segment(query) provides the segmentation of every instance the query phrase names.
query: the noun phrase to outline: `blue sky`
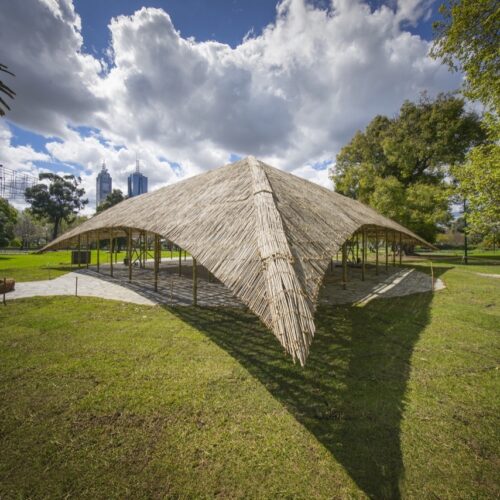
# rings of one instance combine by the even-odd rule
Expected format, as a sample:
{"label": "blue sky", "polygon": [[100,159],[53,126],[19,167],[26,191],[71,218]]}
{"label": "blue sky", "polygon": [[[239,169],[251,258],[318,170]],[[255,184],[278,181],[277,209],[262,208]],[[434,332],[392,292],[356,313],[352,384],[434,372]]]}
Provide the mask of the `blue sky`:
{"label": "blue sky", "polygon": [[93,181],[103,159],[109,165],[116,187],[123,187],[138,155],[153,188],[192,175],[250,154],[328,187],[328,172],[341,146],[377,114],[394,115],[405,99],[416,99],[422,90],[433,94],[458,88],[461,79],[427,56],[439,3],[426,0],[374,0],[369,3],[352,0],[284,0],[280,3],[264,0],[125,0],[59,0],[49,4],[42,0],[28,0],[13,4],[0,19],[0,43],[5,49],[5,62],[17,75],[8,81],[18,94],[0,132],[0,162],[36,174],[41,169],[72,171],[83,176],[90,198],[93,194]]}

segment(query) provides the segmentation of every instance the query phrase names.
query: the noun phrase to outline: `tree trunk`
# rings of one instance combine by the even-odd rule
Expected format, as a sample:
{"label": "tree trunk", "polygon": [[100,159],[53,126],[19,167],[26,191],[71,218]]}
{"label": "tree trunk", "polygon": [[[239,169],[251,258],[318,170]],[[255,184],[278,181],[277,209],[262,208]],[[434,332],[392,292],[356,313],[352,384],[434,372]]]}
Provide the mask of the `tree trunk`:
{"label": "tree trunk", "polygon": [[56,239],[58,234],[59,228],[60,223],[61,219],[56,219],[54,222],[53,232],[52,237],[53,240]]}
{"label": "tree trunk", "polygon": [[463,204],[463,208],[464,230],[464,262],[467,266],[468,262],[468,237],[467,216],[467,208],[466,201],[464,198]]}

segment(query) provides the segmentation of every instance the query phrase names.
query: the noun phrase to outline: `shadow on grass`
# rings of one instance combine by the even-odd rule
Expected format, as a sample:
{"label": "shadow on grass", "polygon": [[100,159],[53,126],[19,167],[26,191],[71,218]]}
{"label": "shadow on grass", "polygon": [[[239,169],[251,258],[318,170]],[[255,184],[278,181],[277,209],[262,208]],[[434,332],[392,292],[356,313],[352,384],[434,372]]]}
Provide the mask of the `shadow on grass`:
{"label": "shadow on grass", "polygon": [[[184,307],[168,308],[176,315],[201,331],[236,359],[320,441],[344,467],[359,487],[371,498],[400,498],[400,483],[404,475],[400,438],[400,425],[405,406],[405,396],[413,349],[422,331],[428,323],[432,292],[390,299],[374,300],[363,308],[348,306],[321,306],[316,315],[317,330],[306,367],[302,368],[292,363],[269,331],[264,328],[255,316],[245,311],[225,308],[217,309]],[[447,270],[438,268],[437,274]]]}

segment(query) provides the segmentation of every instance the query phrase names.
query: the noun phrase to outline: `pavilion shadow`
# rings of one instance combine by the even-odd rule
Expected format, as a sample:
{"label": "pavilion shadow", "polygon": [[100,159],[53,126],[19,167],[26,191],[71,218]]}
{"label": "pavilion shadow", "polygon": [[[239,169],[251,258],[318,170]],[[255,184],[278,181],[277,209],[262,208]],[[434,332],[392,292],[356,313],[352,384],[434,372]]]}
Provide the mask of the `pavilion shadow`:
{"label": "pavilion shadow", "polygon": [[[413,349],[422,331],[428,323],[432,293],[426,292],[403,297],[374,300],[363,308],[348,306],[321,306],[316,313],[317,331],[305,369],[293,364],[272,335],[253,314],[240,309],[177,307],[168,309],[181,318],[201,331],[231,355],[267,388],[332,454],[344,467],[359,487],[371,498],[400,498],[400,484],[404,474],[400,437],[400,425],[405,406],[405,396]],[[438,269],[438,274],[447,269]]]}

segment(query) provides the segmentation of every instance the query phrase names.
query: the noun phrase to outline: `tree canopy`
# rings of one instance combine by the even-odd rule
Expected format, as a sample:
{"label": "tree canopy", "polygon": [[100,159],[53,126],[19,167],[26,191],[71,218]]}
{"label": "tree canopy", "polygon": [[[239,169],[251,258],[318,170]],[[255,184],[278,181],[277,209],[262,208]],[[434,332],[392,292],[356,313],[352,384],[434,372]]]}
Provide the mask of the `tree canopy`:
{"label": "tree canopy", "polygon": [[125,197],[120,189],[113,189],[111,193],[108,194],[106,198],[97,208],[96,212],[99,213],[119,203],[125,199]]}
{"label": "tree canopy", "polygon": [[408,227],[427,240],[434,242],[439,226],[450,219],[448,186],[445,179],[450,175],[449,166],[463,163],[468,149],[484,140],[484,132],[477,114],[465,111],[464,100],[449,94],[443,94],[432,100],[424,94],[418,103],[406,101],[402,106],[398,115],[393,118],[377,115],[363,132],[358,131],[349,143],[338,153],[335,169],[332,176],[336,191],[368,204],[383,214]]}
{"label": "tree canopy", "polygon": [[85,190],[79,187],[81,180],[73,175],[66,175],[62,176],[52,173],[43,173],[39,175],[39,181],[48,181],[49,184],[42,182],[30,188],[26,189],[25,196],[26,201],[31,205],[31,212],[38,217],[44,217],[54,224],[53,231],[53,238],[57,237],[60,227],[61,221],[71,222],[74,217],[89,201],[83,198],[85,194]]}
{"label": "tree canopy", "polygon": [[499,83],[500,67],[499,35],[500,31],[500,9],[496,0],[447,0],[439,8],[444,20],[434,23],[435,39],[431,53],[435,58],[440,58],[454,70],[462,70],[466,76],[464,94],[471,99],[480,101],[489,109],[498,113],[500,108],[500,87]]}
{"label": "tree canopy", "polygon": [[484,122],[487,132],[487,141],[470,149],[462,167],[454,169],[456,184],[456,194],[462,199],[467,211],[467,218],[472,232],[489,234],[496,241],[500,225],[500,130],[499,116],[500,112],[500,53],[499,49],[500,13],[497,0],[448,0],[439,8],[444,19],[434,25],[436,36],[432,51],[432,56],[443,59],[454,71],[463,71],[466,77],[463,92],[466,97],[479,101],[486,107]]}
{"label": "tree canopy", "polygon": [[8,246],[10,242],[14,237],[14,228],[16,223],[17,217],[17,211],[8,201],[1,197],[0,198],[0,247]]}

